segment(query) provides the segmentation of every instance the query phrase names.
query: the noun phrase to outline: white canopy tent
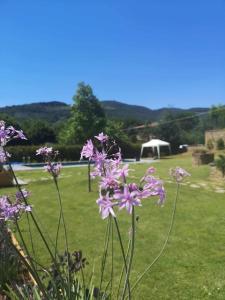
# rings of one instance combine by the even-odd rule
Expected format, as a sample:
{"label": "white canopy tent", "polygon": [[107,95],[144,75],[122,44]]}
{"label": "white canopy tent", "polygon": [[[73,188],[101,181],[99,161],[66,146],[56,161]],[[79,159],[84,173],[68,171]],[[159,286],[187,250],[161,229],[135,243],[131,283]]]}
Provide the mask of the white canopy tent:
{"label": "white canopy tent", "polygon": [[171,154],[171,150],[170,143],[168,142],[163,141],[159,139],[154,139],[150,140],[150,141],[143,144],[142,144],[140,157],[142,156],[144,148],[152,148],[154,152],[156,148],[157,150],[158,158],[160,158],[160,147],[165,146],[166,146],[170,149],[169,150]]}

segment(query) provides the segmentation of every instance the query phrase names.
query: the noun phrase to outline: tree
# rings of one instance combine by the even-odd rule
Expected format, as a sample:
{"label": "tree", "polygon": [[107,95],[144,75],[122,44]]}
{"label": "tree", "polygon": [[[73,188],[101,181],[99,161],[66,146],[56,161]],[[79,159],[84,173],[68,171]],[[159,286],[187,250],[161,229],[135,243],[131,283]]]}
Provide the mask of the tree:
{"label": "tree", "polygon": [[127,141],[128,143],[129,139],[128,136],[125,130],[124,129],[124,123],[122,121],[116,120],[107,120],[107,122],[105,130],[106,134],[108,135],[117,141],[117,142],[122,141]]}
{"label": "tree", "polygon": [[210,124],[212,129],[217,128],[224,128],[225,126],[225,106],[223,105],[219,105],[217,106],[212,106],[209,112],[209,118]]}
{"label": "tree", "polygon": [[169,113],[167,113],[161,121],[157,127],[152,129],[152,132],[155,137],[166,141],[171,143],[171,148],[173,153],[174,153],[178,152],[179,146],[179,145],[183,143],[182,139],[181,130],[176,121],[177,117],[173,114]]}
{"label": "tree", "polygon": [[78,88],[76,93],[73,98],[74,103],[72,107],[71,116],[66,125],[62,130],[59,137],[60,141],[61,142],[69,144],[80,143],[80,144],[84,143],[87,139],[92,137],[102,131],[103,131],[106,125],[106,119],[104,111],[99,101],[93,93],[91,86],[82,82],[78,84]]}
{"label": "tree", "polygon": [[42,121],[38,121],[34,120],[35,121],[29,120],[25,122],[24,123],[25,133],[28,139],[29,143],[33,144],[34,145],[40,145],[46,143],[55,143],[56,141],[56,134],[53,128],[46,122]]}

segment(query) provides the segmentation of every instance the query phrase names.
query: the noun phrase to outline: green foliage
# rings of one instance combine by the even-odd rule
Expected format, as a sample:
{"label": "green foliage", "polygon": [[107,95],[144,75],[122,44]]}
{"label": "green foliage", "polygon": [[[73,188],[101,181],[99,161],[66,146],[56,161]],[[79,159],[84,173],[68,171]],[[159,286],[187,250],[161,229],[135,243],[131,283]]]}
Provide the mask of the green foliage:
{"label": "green foliage", "polygon": [[[4,114],[9,116],[13,118],[19,122],[23,122],[25,120],[36,120],[36,121],[40,120],[45,121],[49,123],[54,123],[63,120],[63,121],[67,119],[69,117],[70,113],[70,106],[62,102],[52,101],[50,102],[43,102],[35,103],[20,105],[7,106],[2,108],[0,108],[0,114]],[[13,122],[10,123],[13,124]]]}
{"label": "green foliage", "polygon": [[[18,162],[40,162],[42,159],[38,156],[36,156],[36,151],[39,147],[40,146],[28,145],[26,146],[11,146],[7,147],[7,151],[12,154],[11,159],[11,161]],[[55,149],[59,150],[60,154],[60,159],[64,159],[66,161],[76,161],[80,159],[80,152],[83,146],[79,145],[54,145]]]}
{"label": "green foliage", "polygon": [[211,129],[218,128],[224,128],[225,126],[225,106],[223,105],[219,105],[217,106],[212,106],[212,108],[210,110],[209,117],[209,121],[211,128]]}
{"label": "green foliage", "polygon": [[[28,145],[24,146],[9,146],[7,147],[7,151],[12,155],[11,157],[11,161],[16,162],[41,162],[42,159],[38,156],[36,156],[36,151],[39,147],[40,146],[31,145]],[[80,153],[83,146],[84,145],[67,145],[57,144],[53,147],[60,152],[59,160],[70,161],[76,161],[80,160]],[[134,158],[139,156],[140,150],[140,146],[141,145],[132,143],[116,138],[116,140],[121,146],[124,158]]]}
{"label": "green foliage", "polygon": [[30,120],[23,123],[23,127],[27,129],[25,129],[25,134],[28,140],[28,143],[35,145],[38,145],[46,143],[55,143],[56,141],[56,134],[53,128],[47,122],[34,120],[35,121],[33,121]]}
{"label": "green foliage", "polygon": [[105,129],[105,133],[114,139],[118,141],[119,140],[125,141],[129,141],[129,139],[125,131],[124,130],[124,123],[120,121],[116,120],[112,121],[113,120],[107,120],[106,128]]}
{"label": "green foliage", "polygon": [[211,150],[215,147],[214,146],[212,139],[209,139],[207,143],[207,147],[210,151]]}
{"label": "green foliage", "polygon": [[225,146],[224,140],[221,138],[219,138],[216,143],[217,145],[217,149],[220,150],[224,150]]}
{"label": "green foliage", "polygon": [[[187,152],[187,156],[175,156],[170,159],[166,159],[154,164],[160,177],[166,180],[167,200],[163,208],[159,209],[153,200],[146,200],[142,207],[136,209],[139,216],[137,231],[137,237],[135,265],[135,269],[132,275],[134,280],[147,264],[152,262],[159,252],[164,241],[170,222],[175,184],[169,183],[168,170],[172,167],[181,166],[191,173],[190,184],[206,183],[208,187],[193,188],[188,184],[181,187],[180,201],[178,203],[175,225],[165,254],[141,283],[137,292],[132,299],[149,299],[150,294],[152,300],[185,299],[224,299],[225,290],[224,275],[224,249],[223,245],[224,213],[225,207],[224,194],[213,192],[214,184],[209,181],[210,166],[191,167],[191,158]],[[79,246],[83,250],[90,263],[85,271],[88,276],[92,271],[93,260],[95,267],[94,279],[98,276],[101,265],[101,254],[103,249],[105,221],[100,220],[95,200],[99,197],[97,185],[93,182],[93,193],[87,193],[87,168],[77,167],[79,168],[66,168],[62,170],[62,176],[60,180],[60,187],[63,192],[64,211],[67,224],[71,251]],[[46,176],[41,169],[34,171],[21,171],[17,173],[22,180],[30,180],[28,188],[32,195],[30,200],[34,207],[36,214],[42,217],[43,227],[47,229],[50,236],[54,236],[58,205],[55,199],[55,190],[49,181],[40,180],[41,176]],[[44,255],[43,246],[38,235],[34,229],[34,236],[35,250],[42,264],[49,265],[48,257]],[[130,168],[136,170],[130,173],[130,180],[139,179],[148,165],[146,164],[131,164]],[[130,228],[129,217],[120,213],[122,235],[128,238],[128,233]],[[120,255],[114,259],[114,286],[118,286],[120,268],[122,261]],[[110,281],[110,268],[106,268],[108,278],[105,282],[105,286]],[[11,188],[1,190],[3,194],[13,193]],[[59,243],[60,251],[64,251],[64,239]],[[27,225],[26,220],[21,225],[24,232]],[[119,251],[115,242],[115,251]],[[29,237],[27,232],[27,241]]]}
{"label": "green foliage", "polygon": [[106,120],[104,111],[100,103],[93,93],[92,89],[90,85],[86,85],[82,82],[78,84],[78,88],[76,94],[73,98],[75,104],[72,106],[71,117],[66,125],[62,131],[60,135],[60,141],[69,144],[80,143],[84,143],[88,139],[95,135],[104,130],[106,124]]}
{"label": "green foliage", "polygon": [[178,151],[180,143],[181,144],[185,143],[182,138],[181,132],[182,132],[179,126],[176,121],[176,116],[175,116],[171,114],[167,114],[162,121],[159,126],[154,129],[153,130],[155,136],[160,139],[167,141],[171,143],[171,149],[173,153],[179,152]]}
{"label": "green foliage", "polygon": [[215,161],[216,167],[221,171],[223,178],[225,175],[225,156],[223,155],[219,155],[219,158]]}
{"label": "green foliage", "polygon": [[11,237],[6,228],[5,223],[0,220],[0,293],[6,289],[7,289],[7,284],[11,283],[19,279],[19,273],[22,269],[22,265],[15,250],[13,248],[10,241]]}

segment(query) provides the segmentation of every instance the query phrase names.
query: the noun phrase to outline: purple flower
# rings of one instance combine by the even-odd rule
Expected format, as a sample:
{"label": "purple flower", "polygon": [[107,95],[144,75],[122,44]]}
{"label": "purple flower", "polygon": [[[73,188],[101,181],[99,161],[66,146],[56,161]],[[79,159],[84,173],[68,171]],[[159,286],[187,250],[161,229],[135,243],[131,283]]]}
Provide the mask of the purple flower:
{"label": "purple flower", "polygon": [[105,170],[105,174],[106,175],[102,176],[100,184],[101,189],[105,189],[106,190],[107,188],[112,189],[114,189],[118,187],[118,183],[119,183],[117,179],[117,175],[114,170],[107,169]]}
{"label": "purple flower", "polygon": [[152,176],[146,176],[145,179],[146,184],[144,185],[142,193],[143,197],[143,198],[147,198],[151,196],[159,196],[159,199],[158,204],[163,204],[165,201],[165,190],[163,186],[163,182],[160,180],[159,180]]}
{"label": "purple flower", "polygon": [[24,198],[26,199],[30,196],[30,192],[25,189],[22,189],[21,192],[19,191],[16,192],[16,200],[19,201],[19,202],[24,200]]}
{"label": "purple flower", "polygon": [[48,164],[44,167],[46,171],[53,175],[53,177],[57,178],[59,176],[62,166],[62,164],[60,163],[54,163],[48,162],[50,163],[46,163]]}
{"label": "purple flower", "polygon": [[120,176],[124,181],[125,183],[126,179],[127,175],[128,177],[129,169],[129,165],[128,164],[124,165],[121,169],[118,169],[117,173],[119,178]]}
{"label": "purple flower", "polygon": [[51,155],[53,152],[53,148],[51,147],[42,147],[36,150],[36,155],[42,155],[43,157],[47,157]]}
{"label": "purple flower", "polygon": [[111,201],[113,200],[109,197],[109,193],[108,193],[104,196],[103,197],[100,193],[100,197],[96,202],[99,206],[99,211],[101,214],[103,219],[107,218],[110,215],[114,216],[112,217],[116,217],[116,216],[113,210],[113,206],[116,205]]}
{"label": "purple flower", "polygon": [[151,166],[151,167],[148,168],[146,173],[148,174],[152,174],[155,173],[156,169],[155,168]]}
{"label": "purple flower", "polygon": [[141,206],[141,202],[139,198],[137,197],[138,195],[137,191],[130,191],[128,185],[124,185],[123,190],[124,191],[117,192],[114,194],[114,198],[118,200],[120,200],[119,207],[120,205],[120,209],[126,208],[128,212],[129,213],[130,213],[131,215],[133,206]]}
{"label": "purple flower", "polygon": [[7,157],[8,159],[11,155],[7,152],[4,151],[0,149],[0,163],[4,163],[7,161]]}
{"label": "purple flower", "polygon": [[179,167],[175,167],[177,168],[171,168],[170,170],[170,174],[177,182],[181,182],[185,177],[190,176],[191,176],[187,171]]}
{"label": "purple flower", "polygon": [[90,161],[92,157],[93,157],[94,153],[94,147],[92,141],[93,140],[87,140],[86,144],[83,147],[81,153],[81,160],[84,157],[89,159]]}
{"label": "purple flower", "polygon": [[94,137],[102,143],[106,142],[108,140],[108,136],[106,134],[105,136],[103,132],[102,132],[98,134],[99,135]]}
{"label": "purple flower", "polygon": [[26,139],[26,138],[22,130],[17,130],[13,127],[12,126],[6,127],[6,125],[4,121],[0,121],[0,146],[5,146],[10,140],[15,139]]}
{"label": "purple flower", "polygon": [[0,198],[0,219],[6,221],[10,220],[14,220],[18,218],[24,212],[30,212],[32,209],[30,205],[27,205],[19,203],[12,203],[7,196],[3,196],[1,197]]}

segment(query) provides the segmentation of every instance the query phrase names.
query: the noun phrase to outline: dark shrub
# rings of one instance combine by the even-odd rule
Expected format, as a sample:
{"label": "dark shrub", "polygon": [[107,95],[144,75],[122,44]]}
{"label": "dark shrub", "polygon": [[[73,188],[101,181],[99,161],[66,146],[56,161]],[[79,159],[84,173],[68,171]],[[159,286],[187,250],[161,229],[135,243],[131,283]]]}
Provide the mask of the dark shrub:
{"label": "dark shrub", "polygon": [[[36,156],[36,150],[42,146],[26,145],[28,146],[11,146],[7,147],[7,151],[11,154],[11,161],[16,162],[41,162],[42,160],[41,156]],[[53,149],[59,150],[60,154],[60,155],[59,159],[65,161],[76,161],[80,160],[80,153],[83,146],[84,145],[51,145],[55,148]],[[123,158],[137,158],[140,156],[140,152],[141,146],[137,144],[134,144],[126,142],[118,142],[118,143],[121,148],[123,154]]]}
{"label": "dark shrub", "polygon": [[221,138],[220,137],[217,141],[217,149],[220,150],[224,150],[225,146],[224,140]]}

